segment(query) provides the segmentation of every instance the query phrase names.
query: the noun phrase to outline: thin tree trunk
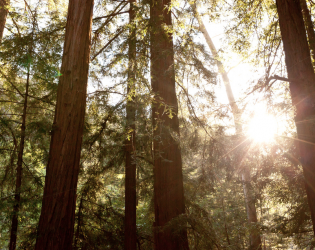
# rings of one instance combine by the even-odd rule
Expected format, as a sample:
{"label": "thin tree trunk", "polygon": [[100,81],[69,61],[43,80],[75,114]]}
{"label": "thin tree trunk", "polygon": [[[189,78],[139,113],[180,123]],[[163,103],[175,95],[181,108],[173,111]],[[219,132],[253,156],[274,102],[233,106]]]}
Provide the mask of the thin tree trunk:
{"label": "thin tree trunk", "polygon": [[80,202],[79,206],[78,217],[78,221],[77,228],[75,236],[74,249],[77,250],[78,248],[78,241],[80,237],[80,230],[82,222],[82,217],[81,213],[82,215],[83,203],[83,198],[82,196]]}
{"label": "thin tree trunk", "polygon": [[[243,190],[244,192],[246,208],[248,221],[252,227],[252,224],[256,224],[258,222],[257,218],[257,214],[255,204],[255,197],[250,187],[250,171],[246,168],[242,173]],[[249,249],[252,250],[262,249],[262,243],[260,233],[258,230],[251,228],[250,233],[250,245]]]}
{"label": "thin tree trunk", "polygon": [[223,214],[224,218],[224,222],[226,237],[228,245],[231,245],[229,238],[228,229],[227,230],[226,215],[224,203],[224,197],[222,197],[221,203],[222,201]]}
{"label": "thin tree trunk", "polygon": [[2,40],[5,26],[8,12],[9,0],[0,0],[0,43],[1,41]]}
{"label": "thin tree trunk", "polygon": [[[211,52],[216,59],[217,59],[217,63],[218,69],[222,77],[225,87],[230,106],[232,110],[236,132],[236,134],[241,135],[243,132],[242,125],[240,121],[241,119],[241,113],[235,101],[234,95],[231,86],[228,76],[221,61],[216,57],[218,57],[218,53],[212,41],[211,37],[210,37],[200,16],[196,6],[193,6],[195,11],[196,17],[198,21],[200,30],[203,34]],[[249,224],[257,223],[257,216],[255,204],[255,198],[250,188],[249,187],[251,179],[250,176],[250,171],[248,168],[244,167],[242,172],[241,172],[243,184],[243,189],[245,198],[247,217]],[[261,238],[259,232],[251,231],[250,236],[250,249],[255,249],[261,250]]]}
{"label": "thin tree trunk", "polygon": [[224,68],[223,64],[221,62],[218,57],[218,53],[215,47],[209,34],[206,29],[201,17],[198,11],[196,6],[193,6],[195,13],[199,26],[199,30],[203,33],[204,37],[213,56],[216,60],[219,72],[221,75],[226,89],[226,93],[229,101],[229,105],[231,106],[234,122],[236,130],[236,133],[242,133],[242,127],[240,123],[240,119],[241,113],[235,101],[234,95],[231,86],[227,73]]}
{"label": "thin tree trunk", "polygon": [[69,4],[64,49],[61,71],[61,75],[58,86],[57,101],[53,126],[48,165],[47,165],[43,200],[41,213],[38,230],[38,236],[35,248],[37,250],[51,250],[49,249],[67,250],[72,249],[72,243],[73,237],[76,202],[76,192],[78,179],[80,158],[85,114],[87,85],[90,54],[90,47],[93,5],[93,0],[70,0]]}
{"label": "thin tree trunk", "polygon": [[309,10],[307,6],[306,0],[300,0],[300,4],[302,9],[302,12],[304,17],[304,21],[307,33],[309,45],[310,51],[311,49],[311,54],[313,62],[314,64],[315,62],[315,33],[313,24],[311,16]]}
{"label": "thin tree trunk", "polygon": [[137,201],[136,199],[137,195],[136,190],[136,174],[135,143],[135,83],[136,43],[135,30],[134,23],[135,13],[133,4],[135,3],[135,0],[131,0],[130,4],[129,19],[130,28],[129,53],[128,51],[129,61],[127,95],[128,95],[127,100],[126,114],[128,138],[125,143],[126,144],[125,149],[126,156],[125,169],[125,250],[136,250],[137,237],[136,234],[136,205]]}
{"label": "thin tree trunk", "polygon": [[27,108],[28,96],[29,89],[30,69],[30,65],[28,65],[27,74],[26,86],[24,98],[23,114],[22,115],[21,133],[18,156],[16,172],[16,178],[15,203],[13,209],[13,215],[12,219],[11,230],[9,246],[9,250],[15,250],[16,248],[17,233],[18,227],[18,216],[20,209],[20,196],[22,180],[23,156],[25,139],[26,121]]}
{"label": "thin tree trunk", "polygon": [[156,250],[174,250],[189,249],[186,229],[182,228],[178,228],[178,224],[171,226],[165,226],[172,220],[185,213],[182,165],[180,146],[177,137],[179,133],[178,107],[175,89],[174,55],[172,34],[165,31],[165,25],[172,26],[171,11],[169,10],[170,0],[151,0],[150,13],[151,31],[150,29],[151,49],[151,83],[153,92],[155,96],[152,107],[154,146],[154,185],[155,231],[154,237]]}
{"label": "thin tree trunk", "polygon": [[314,129],[315,107],[315,76],[311,60],[310,52],[307,40],[300,3],[298,0],[276,0],[282,38],[288,75],[290,82],[290,91],[293,105],[296,107],[295,122],[297,129],[297,133],[299,141],[299,149],[306,187],[306,191],[312,219],[314,234],[315,236],[315,146],[315,134]]}

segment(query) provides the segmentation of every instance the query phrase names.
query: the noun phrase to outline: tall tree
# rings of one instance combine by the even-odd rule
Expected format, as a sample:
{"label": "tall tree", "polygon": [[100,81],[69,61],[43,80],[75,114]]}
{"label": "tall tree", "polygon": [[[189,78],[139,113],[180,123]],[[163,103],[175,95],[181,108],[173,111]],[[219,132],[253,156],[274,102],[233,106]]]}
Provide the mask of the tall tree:
{"label": "tall tree", "polygon": [[89,66],[91,29],[92,24],[93,0],[70,0],[69,4],[64,47],[60,78],[58,87],[57,100],[50,147],[49,160],[46,171],[44,194],[36,244],[35,249],[72,249],[72,241],[74,228],[74,224],[76,201],[76,193],[79,170],[80,156],[84,123],[88,74]]}
{"label": "tall tree", "polygon": [[[243,135],[243,130],[241,122],[241,112],[237,104],[233,93],[228,75],[222,63],[218,58],[218,53],[212,40],[207,30],[199,13],[196,5],[194,5],[195,14],[198,22],[200,31],[202,32],[209,48],[212,54],[217,60],[217,65],[219,72],[221,75],[225,86],[226,92],[232,112],[234,120],[234,123],[237,135]],[[252,193],[250,186],[250,180],[251,182],[250,174],[250,170],[244,165],[241,175],[242,175],[243,186],[247,215],[248,222],[251,224],[256,224],[258,220],[257,219],[257,214],[255,204],[255,197]],[[260,234],[255,230],[251,230],[250,237],[250,249],[262,249],[261,246],[262,244]]]}
{"label": "tall tree", "polygon": [[172,25],[170,6],[171,0],[151,0],[150,13],[151,28],[150,32],[151,46],[151,83],[154,96],[154,101],[152,109],[153,126],[154,130],[153,134],[154,138],[154,185],[155,231],[155,249],[171,250],[172,249],[188,249],[187,233],[185,229],[178,229],[171,225],[166,225],[172,220],[185,212],[181,151],[178,140],[179,132],[178,107],[175,86],[174,55],[172,34],[169,29]]}
{"label": "tall tree", "polygon": [[0,41],[2,40],[3,36],[3,34],[6,22],[8,11],[9,0],[0,0]]}
{"label": "tall tree", "polygon": [[313,63],[315,63],[315,33],[311,15],[309,10],[307,4],[306,0],[300,0],[301,7],[304,19],[304,21],[307,33],[309,45],[311,52]]}
{"label": "tall tree", "polygon": [[135,35],[136,33],[134,24],[135,14],[135,8],[134,6],[135,0],[131,0],[130,4],[129,17],[130,33],[128,58],[129,56],[128,75],[127,97],[126,118],[127,122],[126,126],[128,135],[126,142],[125,151],[126,155],[125,166],[125,250],[136,250],[136,195],[136,173],[135,144],[135,98],[135,78],[136,50],[136,39]]}
{"label": "tall tree", "polygon": [[306,191],[312,219],[314,233],[315,235],[315,146],[314,128],[315,104],[315,76],[311,60],[301,8],[299,0],[276,0],[279,19],[280,27],[285,54],[285,58],[290,86],[290,90],[292,102],[296,109],[295,121],[299,143],[299,148],[306,186]]}
{"label": "tall tree", "polygon": [[13,214],[11,228],[11,232],[9,246],[9,250],[16,250],[16,245],[18,225],[18,214],[20,209],[21,191],[22,180],[23,158],[24,146],[25,142],[26,128],[26,121],[28,102],[29,83],[30,79],[31,54],[27,54],[27,76],[25,89],[23,109],[20,135],[20,139],[18,155],[16,171],[15,202],[13,209]]}

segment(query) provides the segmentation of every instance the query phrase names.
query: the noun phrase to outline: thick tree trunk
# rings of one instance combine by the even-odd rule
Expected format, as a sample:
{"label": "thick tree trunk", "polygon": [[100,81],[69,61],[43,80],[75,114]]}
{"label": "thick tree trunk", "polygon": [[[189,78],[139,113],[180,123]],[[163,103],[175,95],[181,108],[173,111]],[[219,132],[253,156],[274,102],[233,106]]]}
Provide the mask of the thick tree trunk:
{"label": "thick tree trunk", "polygon": [[315,33],[313,24],[311,16],[309,10],[307,6],[306,0],[300,0],[302,11],[304,17],[304,21],[308,37],[309,46],[311,51],[312,61],[313,59],[313,65],[315,62]]}
{"label": "thick tree trunk", "polygon": [[61,71],[61,76],[59,82],[57,96],[57,101],[51,141],[48,166],[46,172],[44,194],[36,244],[35,249],[40,250],[48,250],[52,249],[65,250],[72,249],[72,245],[76,202],[76,193],[79,170],[80,157],[86,104],[86,97],[90,51],[90,44],[93,4],[93,0],[70,0],[69,4],[64,49]]}
{"label": "thick tree trunk", "polygon": [[137,240],[136,231],[136,208],[137,204],[136,196],[137,198],[136,189],[136,169],[135,148],[135,97],[135,77],[136,43],[135,30],[134,23],[135,13],[133,4],[135,3],[135,0],[131,0],[130,5],[129,18],[130,28],[129,53],[128,52],[129,60],[128,78],[127,95],[128,95],[127,100],[126,114],[128,139],[126,141],[125,151],[126,155],[125,170],[125,250],[136,250],[136,244]]}
{"label": "thick tree trunk", "polygon": [[1,41],[2,40],[5,26],[8,12],[9,0],[0,0],[0,43]]}
{"label": "thick tree trunk", "polygon": [[[193,6],[197,20],[198,20],[200,30],[203,34],[210,50],[213,56],[217,59],[217,63],[218,69],[222,77],[225,87],[230,106],[232,111],[236,132],[237,135],[242,135],[243,131],[241,123],[241,113],[236,103],[229,79],[227,74],[222,63],[218,58],[218,53],[214,45],[210,36],[207,31],[200,15],[198,11],[196,6]],[[255,204],[255,198],[252,191],[249,187],[251,179],[250,176],[250,170],[244,166],[242,173],[243,188],[245,199],[248,223],[252,224],[256,224],[258,220],[257,221],[257,216]],[[262,248],[261,238],[259,232],[253,230],[250,234],[250,249],[257,250],[261,250]]]}
{"label": "thick tree trunk", "polygon": [[18,216],[20,208],[20,196],[22,180],[23,157],[25,139],[26,121],[26,117],[29,87],[30,72],[30,65],[28,65],[28,69],[27,76],[25,93],[24,98],[23,114],[22,115],[21,133],[18,156],[16,172],[16,182],[15,199],[15,203],[13,209],[13,215],[12,219],[11,230],[9,246],[9,250],[15,250],[16,248],[17,233],[18,227]]}
{"label": "thick tree trunk", "polygon": [[169,10],[170,0],[151,0],[150,16],[151,26],[150,34],[151,40],[151,83],[155,98],[153,104],[152,111],[154,134],[154,190],[155,224],[155,249],[160,250],[174,250],[189,249],[186,229],[181,229],[176,225],[164,227],[172,220],[185,212],[183,183],[182,164],[180,146],[177,138],[179,135],[178,106],[175,88],[174,56],[172,34],[165,31],[165,25],[172,26],[171,11]]}
{"label": "thick tree trunk", "polygon": [[300,154],[305,179],[306,191],[312,219],[314,233],[315,235],[315,146],[315,133],[314,128],[315,108],[315,76],[311,60],[310,52],[308,44],[299,0],[276,0],[277,5],[280,27],[285,54],[285,59],[288,75],[290,82],[290,88],[292,103],[296,108],[295,123],[296,123]]}

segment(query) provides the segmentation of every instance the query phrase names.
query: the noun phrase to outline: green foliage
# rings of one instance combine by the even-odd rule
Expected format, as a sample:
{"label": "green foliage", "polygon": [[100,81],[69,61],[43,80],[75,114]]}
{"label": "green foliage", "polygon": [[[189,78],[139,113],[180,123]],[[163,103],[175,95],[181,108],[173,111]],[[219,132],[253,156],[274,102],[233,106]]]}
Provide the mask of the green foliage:
{"label": "green foliage", "polygon": [[[187,227],[190,248],[198,250],[207,249],[246,249],[249,245],[249,234],[258,230],[267,248],[288,248],[294,245],[303,250],[312,244],[312,226],[304,186],[304,179],[299,161],[297,144],[286,138],[295,138],[292,107],[287,85],[268,81],[269,76],[283,71],[283,60],[279,28],[275,6],[272,1],[250,1],[238,0],[230,3],[213,1],[203,3],[203,14],[213,21],[228,15],[233,16],[226,29],[225,47],[231,47],[249,62],[265,68],[265,75],[249,86],[240,105],[244,109],[243,118],[245,124],[250,118],[252,112],[246,108],[253,104],[253,99],[263,99],[275,114],[286,117],[286,130],[271,144],[257,144],[243,134],[233,135],[229,107],[218,100],[218,92],[216,58],[212,57],[202,39],[190,3],[183,1],[172,2],[173,26],[166,29],[174,36],[174,63],[179,111],[176,115],[173,107],[165,105],[165,111],[172,120],[175,115],[179,116],[180,134],[175,139],[180,142],[183,162],[186,214],[172,220],[166,227],[176,232]],[[151,113],[151,106],[154,102],[150,84],[149,6],[147,1],[140,1],[135,4],[136,16],[134,23],[128,23],[127,12],[129,7],[127,2],[95,1],[91,49],[91,57],[87,103],[77,196],[74,243],[76,249],[124,249],[124,167],[125,159],[124,142],[130,135],[130,130],[126,129],[126,101],[130,101],[136,112],[136,149],[133,159],[137,164],[137,241],[139,249],[153,249],[153,225],[154,221],[153,188],[153,131]],[[0,248],[5,249],[8,245],[13,210],[17,159],[21,134],[21,117],[23,110],[26,81],[29,75],[30,83],[26,121],[26,141],[24,146],[21,197],[21,207],[19,215],[18,249],[30,249],[34,247],[49,153],[49,149],[62,57],[66,17],[66,2],[60,1],[45,3],[38,1],[34,6],[14,4],[10,7],[5,36],[2,41],[0,51]],[[241,174],[245,167],[251,170],[251,181],[246,184],[253,193],[258,217],[258,223],[248,224],[247,219]],[[135,89],[128,97],[126,93],[128,78],[128,45],[133,29],[136,35]]]}

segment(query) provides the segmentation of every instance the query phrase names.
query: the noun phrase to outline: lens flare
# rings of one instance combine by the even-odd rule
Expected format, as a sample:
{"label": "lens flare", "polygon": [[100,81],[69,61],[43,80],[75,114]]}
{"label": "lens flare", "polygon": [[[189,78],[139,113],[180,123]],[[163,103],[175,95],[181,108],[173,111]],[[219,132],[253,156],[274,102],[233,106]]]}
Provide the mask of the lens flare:
{"label": "lens flare", "polygon": [[277,132],[277,123],[275,117],[264,112],[255,112],[254,116],[249,123],[248,128],[248,136],[257,142],[270,142],[274,139],[275,135]]}

